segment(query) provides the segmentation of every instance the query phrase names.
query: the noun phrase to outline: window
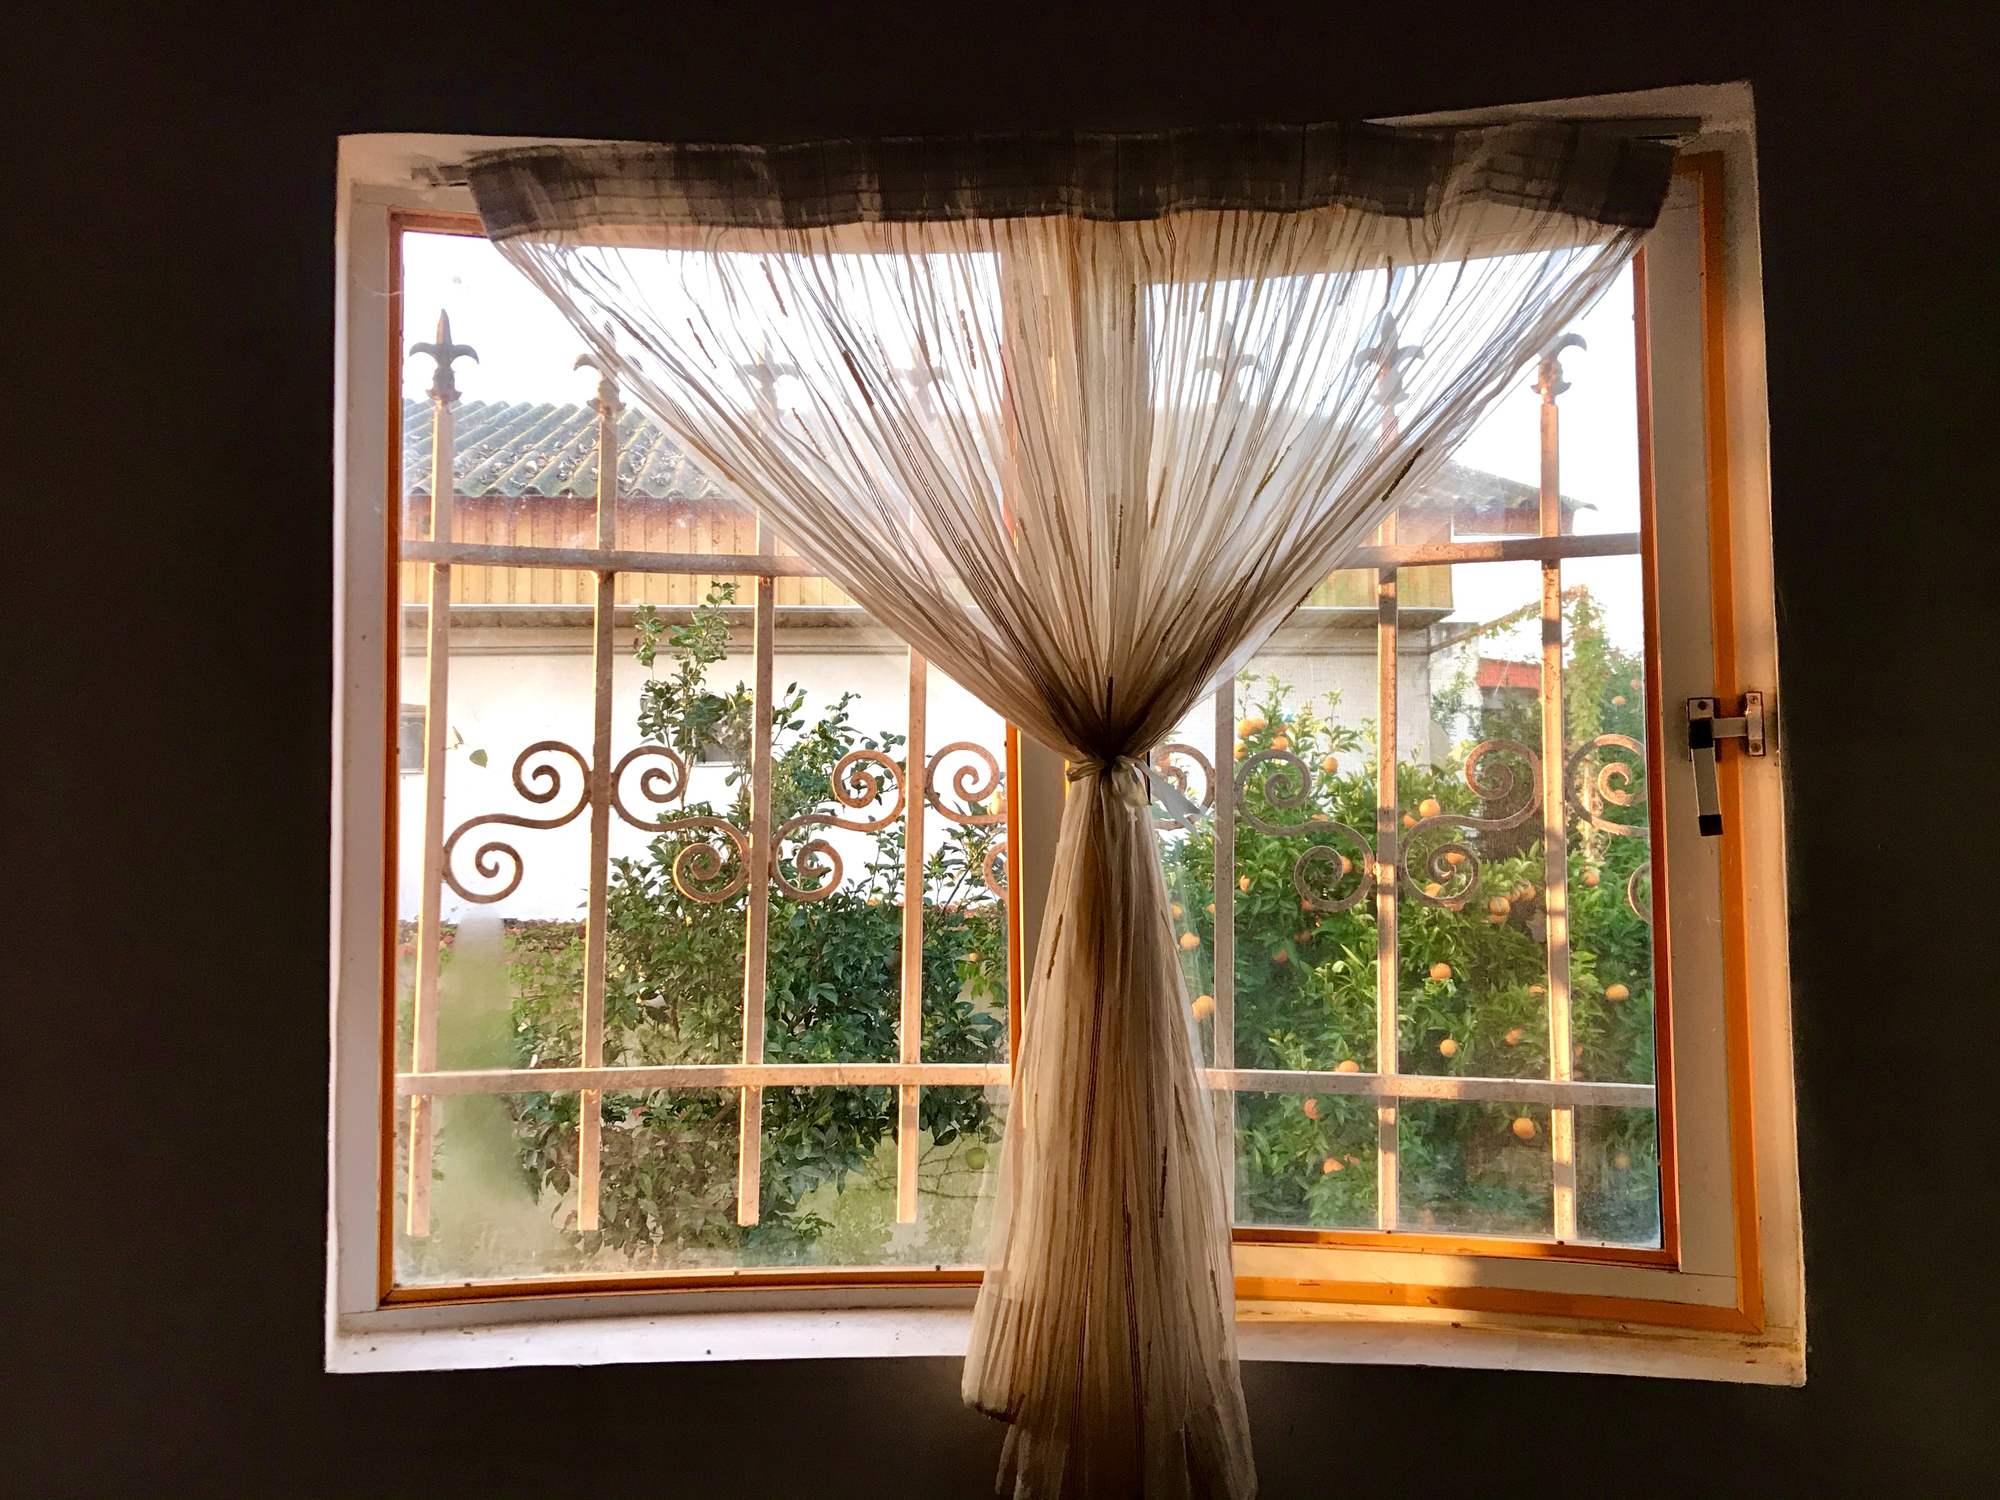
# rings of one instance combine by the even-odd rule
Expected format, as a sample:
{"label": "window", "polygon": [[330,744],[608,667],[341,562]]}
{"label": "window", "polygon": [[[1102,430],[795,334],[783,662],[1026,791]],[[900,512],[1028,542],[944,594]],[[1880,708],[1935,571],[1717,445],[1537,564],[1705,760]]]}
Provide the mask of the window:
{"label": "window", "polygon": [[[1019,977],[1037,934],[1062,770],[759,533],[662,431],[573,364],[572,339],[462,216],[463,195],[412,173],[470,148],[430,137],[348,142],[342,797],[330,1361],[342,1369],[541,1357],[532,1331],[577,1314],[676,1313],[643,1358],[743,1346],[719,1309],[786,1308],[803,1320],[770,1352],[949,1351],[978,1278],[1022,1010]],[[1354,1328],[1393,1329],[1397,1357],[1795,1379],[1802,1368],[1775,759],[1721,753],[1722,838],[1699,833],[1685,701],[1773,689],[1747,135],[1726,127],[1703,138],[1641,260],[1346,571],[1327,578],[1238,681],[1197,707],[1156,760],[1209,811],[1190,828],[1155,810],[1231,1178],[1246,1356],[1355,1358]],[[741,879],[742,855],[774,838],[779,873],[762,892]],[[1731,91],[1674,91],[1661,113],[1722,110]],[[445,1325],[479,1330],[449,1354],[422,1340]],[[849,1330],[831,1347],[810,1316],[833,1307]],[[441,363],[456,369],[457,400],[430,396]]]}

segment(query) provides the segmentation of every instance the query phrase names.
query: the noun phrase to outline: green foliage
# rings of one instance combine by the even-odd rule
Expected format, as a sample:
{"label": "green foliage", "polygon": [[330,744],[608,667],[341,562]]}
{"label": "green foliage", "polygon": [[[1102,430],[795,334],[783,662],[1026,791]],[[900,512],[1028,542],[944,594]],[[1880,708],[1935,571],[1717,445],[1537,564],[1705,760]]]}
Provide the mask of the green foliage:
{"label": "green foliage", "polygon": [[[803,1204],[820,1187],[843,1188],[894,1134],[894,1092],[885,1088],[771,1088],[765,1091],[759,1224],[747,1230],[735,1224],[737,1093],[663,1089],[604,1098],[599,1230],[577,1236],[580,1249],[766,1261],[803,1257],[830,1226]],[[726,888],[734,866],[704,882],[694,846],[710,829],[663,830],[640,858],[614,860],[607,902],[606,1061],[610,1066],[724,1063],[740,1056],[746,896],[702,900],[699,893]],[[818,900],[794,900],[773,888],[769,905],[765,1057],[772,1062],[894,1060],[900,996],[904,844],[898,827],[880,835],[867,865]],[[924,1057],[931,1062],[985,1062],[1005,1057],[1005,913],[979,880],[993,831],[954,824],[925,866]],[[719,747],[730,758],[728,807],[699,802],[671,809],[660,820],[721,819],[747,827],[751,694],[743,682],[716,693],[705,677],[727,652],[733,585],[717,585],[684,626],[642,609],[636,655],[649,667],[665,654],[673,669],[642,688],[639,731],[690,758]],[[582,928],[578,923],[518,924],[510,947],[517,1066],[575,1064],[581,1053]],[[906,771],[900,734],[861,735],[852,722],[850,693],[809,723],[796,682],[773,707],[772,821],[854,812],[833,799],[834,770],[851,751],[878,752]],[[523,1171],[533,1192],[567,1193],[576,1168],[578,1095],[517,1095],[514,1106]],[[997,1139],[999,1125],[979,1089],[924,1090],[919,1119],[934,1148]],[[778,851],[780,872],[801,890],[816,891],[828,877],[793,837]],[[887,768],[863,759],[856,771],[887,792]],[[682,885],[673,878],[676,858],[687,852]]]}
{"label": "green foliage", "polygon": [[[1375,1070],[1376,919],[1369,894],[1343,911],[1318,910],[1362,891],[1366,850],[1330,829],[1274,836],[1255,827],[1335,822],[1372,836],[1377,788],[1371,724],[1365,739],[1308,703],[1293,705],[1283,682],[1245,674],[1237,762],[1277,749],[1303,761],[1306,785],[1288,760],[1252,767],[1235,827],[1235,1053],[1239,1067]],[[1408,868],[1443,904],[1400,900],[1397,1065],[1403,1073],[1539,1078],[1548,1074],[1548,1012],[1539,813],[1516,830],[1479,834],[1439,827],[1422,830]],[[1570,839],[1572,1030],[1578,1079],[1651,1082],[1653,1074],[1651,931],[1626,903],[1627,879],[1647,861],[1647,841],[1579,826]],[[1438,1104],[1401,1109],[1400,1178],[1406,1223],[1471,1231],[1547,1233],[1547,1111],[1505,1104]],[[1239,1221],[1372,1228],[1376,1218],[1376,1119],[1371,1099],[1247,1093],[1237,1099]],[[1585,1233],[1632,1241],[1657,1235],[1656,1143],[1649,1110],[1578,1110],[1579,1179]],[[1643,663],[1609,643],[1597,604],[1579,589],[1566,602],[1565,714],[1572,746],[1603,732],[1642,737]],[[1422,815],[1492,815],[1522,806],[1530,783],[1528,763],[1503,751],[1480,766],[1490,787],[1497,759],[1516,775],[1513,797],[1485,805],[1463,778],[1467,742],[1442,766],[1413,760],[1396,767],[1405,832]],[[1212,824],[1166,841],[1169,890],[1198,946],[1183,952],[1191,992],[1212,990],[1214,939]],[[1530,693],[1527,708],[1481,726],[1486,738],[1513,738],[1539,753],[1540,724]],[[1467,681],[1446,685],[1434,700],[1448,718],[1465,712]],[[1606,819],[1643,824],[1642,797]],[[1459,858],[1434,868],[1452,842],[1464,846]],[[1580,780],[1595,776],[1596,752],[1579,766]],[[1521,1118],[1536,1124],[1526,1141],[1514,1129]]]}

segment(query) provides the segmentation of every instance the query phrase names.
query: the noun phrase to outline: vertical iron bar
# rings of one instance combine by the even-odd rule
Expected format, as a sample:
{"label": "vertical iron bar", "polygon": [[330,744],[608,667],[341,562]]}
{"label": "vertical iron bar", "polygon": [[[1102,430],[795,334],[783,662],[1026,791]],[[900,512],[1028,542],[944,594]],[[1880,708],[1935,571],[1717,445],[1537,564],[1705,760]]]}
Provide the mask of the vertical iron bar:
{"label": "vertical iron bar", "polygon": [[[1376,1070],[1383,1078],[1399,1073],[1399,950],[1397,890],[1399,841],[1397,780],[1399,608],[1396,569],[1378,572],[1377,713],[1377,781],[1375,879],[1377,999]],[[1392,1233],[1399,1225],[1399,1111],[1393,1097],[1381,1096],[1377,1105],[1378,1230]],[[1395,545],[1395,518],[1393,514],[1381,524],[1381,545]]]}
{"label": "vertical iron bar", "polygon": [[[446,562],[432,566],[428,607],[422,867],[413,1013],[412,1071],[434,1072],[437,1061],[437,1011],[440,993],[442,872],[446,770],[446,743],[452,567]],[[431,486],[431,535],[434,540],[451,541],[455,476],[455,416],[451,409],[456,397],[447,360],[433,392],[433,444]],[[435,1142],[434,1100],[429,1096],[415,1095],[409,1101],[405,1231],[412,1238],[429,1233],[431,1183]],[[449,347],[447,324],[440,340]]]}
{"label": "vertical iron bar", "polygon": [[[1553,559],[1541,563],[1541,679],[1545,935],[1547,948],[1550,1079],[1564,1083],[1573,1077],[1569,936],[1567,928],[1567,836],[1564,789],[1565,737],[1562,688],[1563,642],[1561,562]],[[1544,356],[1538,388],[1544,397],[1540,412],[1540,535],[1553,538],[1561,533],[1557,394],[1565,387],[1555,353]],[[1574,1111],[1567,1105],[1551,1108],[1550,1140],[1553,1174],[1553,1232],[1559,1242],[1576,1238]]]}
{"label": "vertical iron bar", "polygon": [[[753,644],[755,655],[751,779],[747,837],[745,968],[742,1061],[749,1066],[763,1063],[765,1046],[765,1009],[770,875],[773,865],[771,801],[772,789],[772,715],[775,580],[765,575],[756,580]],[[761,1133],[763,1089],[746,1084],[740,1091],[737,1223],[747,1227],[758,1223],[761,1186]],[[771,540],[759,522],[758,553],[769,552]]]}
{"label": "vertical iron bar", "polygon": [[[604,1066],[604,1006],[607,952],[606,933],[610,815],[615,598],[616,572],[597,572],[593,622],[593,742],[589,778],[590,842],[582,1023],[581,1066],[592,1068]],[[600,381],[597,400],[598,442],[596,514],[598,547],[609,551],[615,546],[617,499],[618,447],[616,386],[607,374]],[[599,1227],[602,1107],[601,1090],[587,1089],[580,1093],[577,1229],[587,1233]]]}
{"label": "vertical iron bar", "polygon": [[[908,733],[906,746],[905,843],[902,926],[902,959],[899,1033],[899,1061],[906,1066],[921,1062],[922,1032],[924,924],[924,855],[927,743],[927,660],[913,649],[908,654]],[[919,1089],[913,1082],[899,1086],[897,1137],[897,1223],[913,1224],[917,1221]]]}
{"label": "vertical iron bar", "polygon": [[[1214,845],[1212,886],[1215,893],[1212,991],[1215,1008],[1213,1018],[1213,1067],[1224,1070],[1234,1069],[1234,896],[1236,892],[1234,846],[1235,796],[1235,697],[1233,677],[1217,685],[1215,692],[1212,801]],[[1217,1143],[1229,1223],[1234,1224],[1236,1198],[1235,1129],[1236,1095],[1227,1089],[1215,1097]]]}

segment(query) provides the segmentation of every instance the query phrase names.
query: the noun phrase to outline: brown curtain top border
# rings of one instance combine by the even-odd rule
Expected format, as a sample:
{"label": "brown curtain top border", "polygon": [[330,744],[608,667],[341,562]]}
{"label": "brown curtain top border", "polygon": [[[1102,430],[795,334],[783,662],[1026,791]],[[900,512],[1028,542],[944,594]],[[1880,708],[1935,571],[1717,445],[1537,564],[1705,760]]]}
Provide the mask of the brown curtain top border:
{"label": "brown curtain top border", "polygon": [[1606,226],[1643,230],[1653,226],[1667,192],[1676,151],[1668,144],[1621,132],[1616,122],[1530,121],[1466,129],[1410,129],[1359,123],[1225,126],[1130,134],[1054,132],[831,140],[772,145],[684,143],[525,147],[479,154],[467,163],[468,180],[490,239],[611,227],[813,228],[863,222],[926,222],[1047,216],[1126,222],[1196,211],[1295,212],[1341,206],[1395,218],[1427,218],[1453,198],[1560,213]]}

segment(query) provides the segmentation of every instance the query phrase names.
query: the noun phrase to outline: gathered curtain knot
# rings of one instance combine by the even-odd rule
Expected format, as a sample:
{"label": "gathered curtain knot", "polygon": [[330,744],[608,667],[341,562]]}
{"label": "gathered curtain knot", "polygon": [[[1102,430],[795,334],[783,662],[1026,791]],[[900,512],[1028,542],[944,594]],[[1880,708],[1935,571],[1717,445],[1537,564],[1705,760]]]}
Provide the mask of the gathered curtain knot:
{"label": "gathered curtain knot", "polygon": [[1066,778],[1073,782],[1094,775],[1107,778],[1120,799],[1136,809],[1145,810],[1156,800],[1164,804],[1175,817],[1187,824],[1200,818],[1204,811],[1152,765],[1148,756],[1123,753],[1108,757],[1090,756],[1070,762]]}

